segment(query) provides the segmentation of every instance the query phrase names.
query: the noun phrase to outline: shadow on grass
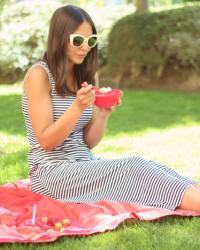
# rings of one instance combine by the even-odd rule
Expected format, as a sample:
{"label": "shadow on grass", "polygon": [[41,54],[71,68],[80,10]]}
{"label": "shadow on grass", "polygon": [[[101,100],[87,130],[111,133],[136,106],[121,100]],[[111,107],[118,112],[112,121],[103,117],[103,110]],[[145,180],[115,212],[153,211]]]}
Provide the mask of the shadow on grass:
{"label": "shadow on grass", "polygon": [[[199,95],[184,93],[174,93],[134,91],[124,91],[123,104],[111,115],[108,127],[107,135],[112,136],[121,133],[141,132],[147,129],[163,129],[179,125],[200,123],[200,111],[199,113],[200,100]],[[23,116],[21,109],[21,94],[11,94],[13,95],[0,96],[0,121],[1,119],[0,130],[9,134],[16,134],[25,135],[25,126]]]}

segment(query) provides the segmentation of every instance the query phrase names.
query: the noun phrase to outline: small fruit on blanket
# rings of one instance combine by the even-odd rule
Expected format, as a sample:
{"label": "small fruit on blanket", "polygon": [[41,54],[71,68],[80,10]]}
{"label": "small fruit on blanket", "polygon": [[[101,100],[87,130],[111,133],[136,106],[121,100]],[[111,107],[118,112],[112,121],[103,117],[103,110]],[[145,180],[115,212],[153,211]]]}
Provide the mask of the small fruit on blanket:
{"label": "small fruit on blanket", "polygon": [[63,226],[61,222],[57,222],[55,225],[55,229],[58,230],[60,230],[62,227]]}
{"label": "small fruit on blanket", "polygon": [[103,87],[99,89],[99,92],[102,93],[107,93],[111,91],[113,89],[109,87]]}
{"label": "small fruit on blanket", "polygon": [[54,216],[52,216],[48,218],[48,225],[52,226],[56,226],[54,225],[58,222],[58,218]]}
{"label": "small fruit on blanket", "polygon": [[54,229],[49,229],[45,232],[49,233],[53,233],[54,231]]}
{"label": "small fruit on blanket", "polygon": [[47,224],[48,222],[48,217],[47,216],[43,216],[41,220],[43,223]]}
{"label": "small fruit on blanket", "polygon": [[67,225],[70,224],[70,220],[66,218],[62,220],[63,225]]}

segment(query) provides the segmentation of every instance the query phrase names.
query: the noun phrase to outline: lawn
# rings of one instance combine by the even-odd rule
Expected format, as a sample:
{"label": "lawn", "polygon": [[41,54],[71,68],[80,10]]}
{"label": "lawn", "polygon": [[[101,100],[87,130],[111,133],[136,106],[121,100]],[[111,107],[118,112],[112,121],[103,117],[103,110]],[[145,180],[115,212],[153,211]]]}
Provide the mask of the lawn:
{"label": "lawn", "polygon": [[[124,91],[123,103],[111,116],[104,140],[94,149],[94,153],[100,156],[112,158],[117,157],[135,155],[140,155],[153,160],[168,164],[180,172],[196,179],[200,179],[200,172],[199,168],[200,164],[200,114],[199,110],[200,104],[199,94],[150,92],[138,91]],[[167,218],[152,222],[146,222],[130,220],[123,223],[116,230],[87,237],[63,237],[53,243],[45,244],[7,244],[1,245],[1,249],[55,249],[59,250],[63,249],[76,250],[110,250],[157,249],[161,250],[174,249],[200,249],[200,218],[175,218]],[[28,177],[28,167],[26,155],[28,151],[28,142],[26,138],[25,127],[21,110],[21,85],[17,84],[13,86],[5,85],[0,85],[0,185],[9,182]]]}

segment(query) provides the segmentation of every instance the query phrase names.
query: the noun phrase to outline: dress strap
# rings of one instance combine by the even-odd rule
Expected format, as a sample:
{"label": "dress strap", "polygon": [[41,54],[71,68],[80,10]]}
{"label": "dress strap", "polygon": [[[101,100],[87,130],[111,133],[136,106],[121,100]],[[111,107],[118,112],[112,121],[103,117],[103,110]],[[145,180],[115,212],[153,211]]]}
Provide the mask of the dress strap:
{"label": "dress strap", "polygon": [[56,93],[55,85],[55,81],[53,76],[49,68],[47,63],[46,62],[41,60],[41,61],[36,62],[34,65],[34,66],[39,65],[42,67],[43,67],[43,68],[47,73],[50,84],[52,88],[52,93]]}

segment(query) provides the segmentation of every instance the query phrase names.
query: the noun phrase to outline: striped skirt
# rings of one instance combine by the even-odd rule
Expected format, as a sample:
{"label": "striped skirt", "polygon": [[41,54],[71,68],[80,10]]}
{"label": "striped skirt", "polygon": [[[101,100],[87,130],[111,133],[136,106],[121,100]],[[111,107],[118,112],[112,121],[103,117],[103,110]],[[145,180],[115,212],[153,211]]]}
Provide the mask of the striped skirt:
{"label": "striped skirt", "polygon": [[197,182],[186,177],[179,175],[177,172],[166,166],[156,162],[146,160],[138,156],[134,156],[118,159],[102,159],[77,162],[62,161],[56,164],[50,164],[50,162],[43,164],[39,164],[31,174],[31,185],[32,191],[38,193],[46,195],[64,202],[91,203],[103,200],[126,202],[134,203],[142,205],[168,209],[173,210],[179,206],[186,190],[191,186],[196,184]]}

